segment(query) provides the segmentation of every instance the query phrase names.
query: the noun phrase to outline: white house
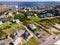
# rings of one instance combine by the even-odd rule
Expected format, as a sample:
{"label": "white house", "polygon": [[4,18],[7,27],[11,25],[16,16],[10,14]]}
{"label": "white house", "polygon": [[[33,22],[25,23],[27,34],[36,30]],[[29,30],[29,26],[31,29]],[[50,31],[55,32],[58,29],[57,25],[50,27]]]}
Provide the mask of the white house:
{"label": "white house", "polygon": [[19,23],[20,22],[19,19],[16,19],[16,23]]}
{"label": "white house", "polygon": [[14,19],[11,21],[15,23],[15,19]]}
{"label": "white house", "polygon": [[[15,35],[15,36],[15,40],[14,40],[11,42],[15,45],[20,45],[18,44],[22,45],[25,41],[26,42],[31,38],[33,37],[33,34],[32,34],[26,30],[20,30],[22,31],[18,31],[14,34]],[[27,36],[26,40],[23,38]],[[17,34],[16,36],[15,34],[17,33]],[[22,35],[23,35],[23,36],[22,37]]]}
{"label": "white house", "polygon": [[38,17],[37,14],[34,14],[35,17]]}
{"label": "white house", "polygon": [[7,16],[7,17],[11,17],[12,16],[12,12],[9,12]]}
{"label": "white house", "polygon": [[23,38],[19,37],[15,39],[12,43],[15,45],[18,45],[21,44],[19,45],[23,44],[24,41]]}
{"label": "white house", "polygon": [[33,24],[29,24],[29,28],[33,29],[32,30],[36,29],[36,26]]}
{"label": "white house", "polygon": [[11,16],[12,16],[12,12],[9,12],[8,15]]}
{"label": "white house", "polygon": [[34,36],[30,33],[30,35],[26,41],[27,41]]}
{"label": "white house", "polygon": [[14,19],[11,21],[18,24],[20,21],[19,19],[14,20],[16,19]]}
{"label": "white house", "polygon": [[0,26],[2,23],[2,21],[0,21]]}

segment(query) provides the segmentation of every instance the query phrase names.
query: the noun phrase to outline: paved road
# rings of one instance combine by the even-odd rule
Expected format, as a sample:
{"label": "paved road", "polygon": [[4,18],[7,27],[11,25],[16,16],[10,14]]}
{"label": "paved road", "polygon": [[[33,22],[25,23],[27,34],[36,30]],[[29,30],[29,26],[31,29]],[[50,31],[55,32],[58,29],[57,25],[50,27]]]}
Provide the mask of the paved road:
{"label": "paved road", "polygon": [[0,45],[9,45],[9,44],[12,40],[10,37],[4,40],[0,40]]}
{"label": "paved road", "polygon": [[51,38],[47,37],[50,38],[43,43],[39,45],[53,45],[53,43],[60,39],[60,34],[58,35],[53,35],[49,37]]}
{"label": "paved road", "polygon": [[[53,34],[53,31],[52,33],[49,29],[48,32],[50,32],[52,35],[50,37],[46,38],[45,42],[41,44],[38,45],[53,45],[53,43],[60,39],[60,34],[58,35]],[[40,26],[42,26],[36,23],[34,24],[36,24]],[[43,26],[43,28],[44,28],[44,27]],[[46,28],[46,30],[47,30],[47,29]]]}

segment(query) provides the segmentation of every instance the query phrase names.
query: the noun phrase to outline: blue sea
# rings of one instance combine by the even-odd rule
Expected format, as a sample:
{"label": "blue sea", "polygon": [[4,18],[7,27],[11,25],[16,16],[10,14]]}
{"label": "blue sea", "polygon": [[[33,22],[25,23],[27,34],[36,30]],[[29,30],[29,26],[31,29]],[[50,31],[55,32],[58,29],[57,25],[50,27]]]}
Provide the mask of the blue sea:
{"label": "blue sea", "polygon": [[45,6],[56,5],[60,5],[60,2],[56,2],[52,1],[53,2],[0,2],[0,4],[8,4],[13,5],[24,6],[28,7],[37,6],[43,6],[41,5]]}

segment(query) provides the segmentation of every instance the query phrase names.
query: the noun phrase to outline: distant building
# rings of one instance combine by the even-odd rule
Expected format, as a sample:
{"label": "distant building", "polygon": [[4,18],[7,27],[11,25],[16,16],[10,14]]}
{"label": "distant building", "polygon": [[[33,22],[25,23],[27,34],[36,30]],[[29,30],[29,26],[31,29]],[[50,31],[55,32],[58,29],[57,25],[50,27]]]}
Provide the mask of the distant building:
{"label": "distant building", "polygon": [[37,14],[34,14],[35,17],[38,17]]}
{"label": "distant building", "polygon": [[52,17],[54,15],[51,13],[47,13],[48,18],[49,17]]}
{"label": "distant building", "polygon": [[0,12],[8,10],[8,9],[12,9],[12,5],[2,4],[0,4]]}

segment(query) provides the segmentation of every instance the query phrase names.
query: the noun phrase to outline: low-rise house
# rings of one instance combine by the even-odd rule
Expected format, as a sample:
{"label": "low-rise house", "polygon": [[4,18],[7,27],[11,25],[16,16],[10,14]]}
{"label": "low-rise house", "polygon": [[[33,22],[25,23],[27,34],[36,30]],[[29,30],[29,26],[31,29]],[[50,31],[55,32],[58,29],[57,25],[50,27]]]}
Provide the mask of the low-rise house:
{"label": "low-rise house", "polygon": [[26,41],[27,41],[34,36],[29,32],[28,33],[27,29],[23,29],[26,31],[22,34],[22,36],[25,40]]}
{"label": "low-rise house", "polygon": [[15,23],[15,19],[13,19],[12,22]]}
{"label": "low-rise house", "polygon": [[9,36],[12,38],[14,38],[21,37],[21,36],[24,32],[24,30],[20,30],[20,31],[15,32]]}
{"label": "low-rise house", "polygon": [[20,22],[19,19],[16,19],[16,23],[19,23]]}
{"label": "low-rise house", "polygon": [[11,16],[12,16],[12,12],[9,12],[8,15]]}
{"label": "low-rise house", "polygon": [[0,21],[0,25],[4,22]]}
{"label": "low-rise house", "polygon": [[15,19],[17,20],[13,19],[12,21],[13,23],[17,23],[17,24],[21,21],[19,19]]}
{"label": "low-rise house", "polygon": [[31,30],[35,30],[36,28],[37,27],[33,24],[29,24],[28,26]]}
{"label": "low-rise house", "polygon": [[[23,30],[21,30],[14,33],[9,36],[14,39],[16,39],[11,43],[14,43],[16,45],[20,43],[20,44],[26,42],[31,38],[33,37],[33,35],[25,29]],[[18,39],[18,37],[19,37],[19,38]]]}
{"label": "low-rise house", "polygon": [[14,39],[12,43],[15,45],[22,45],[24,41],[23,38],[18,37],[17,39],[16,37],[15,41]]}
{"label": "low-rise house", "polygon": [[7,17],[12,17],[12,12],[8,12]]}

